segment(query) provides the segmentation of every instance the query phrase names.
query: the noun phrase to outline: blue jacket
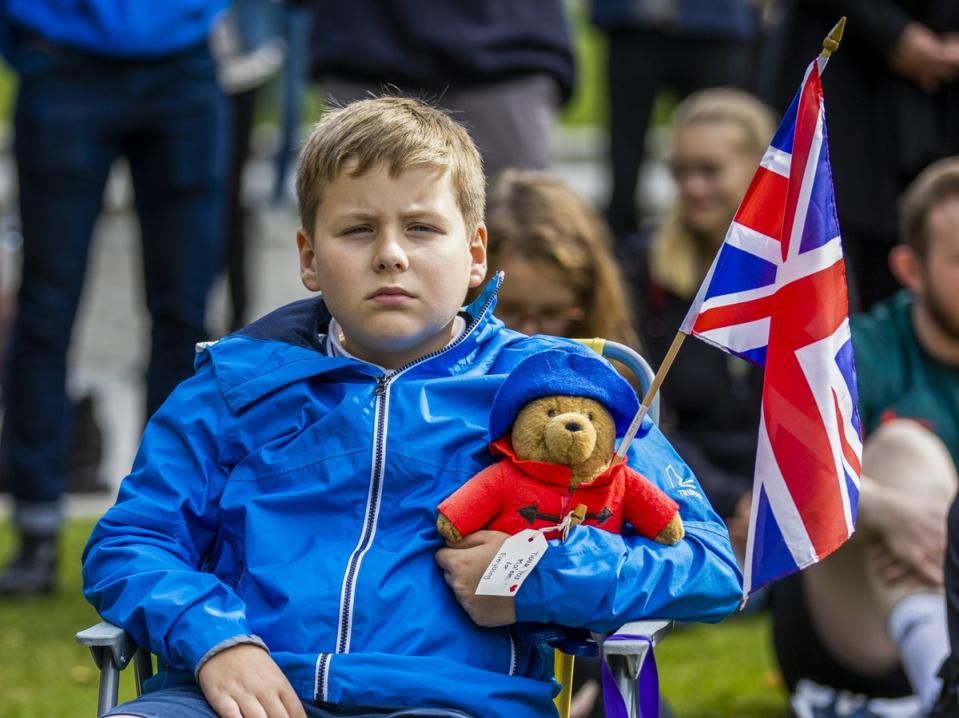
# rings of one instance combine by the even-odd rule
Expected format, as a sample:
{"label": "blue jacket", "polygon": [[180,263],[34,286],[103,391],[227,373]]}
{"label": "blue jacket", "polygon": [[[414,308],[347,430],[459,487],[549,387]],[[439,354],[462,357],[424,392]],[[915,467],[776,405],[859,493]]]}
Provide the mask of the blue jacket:
{"label": "blue jacket", "polygon": [[139,58],[161,56],[190,48],[205,41],[215,17],[227,6],[227,0],[0,0],[0,35],[8,24],[41,37],[48,42],[104,56]]}
{"label": "blue jacket", "polygon": [[[322,300],[310,299],[284,307],[199,354],[196,375],[182,384],[149,423],[131,474],[124,480],[116,503],[96,525],[83,556],[84,592],[103,617],[120,625],[187,677],[211,648],[236,636],[261,636],[301,698],[355,706],[430,706],[458,708],[478,716],[552,716],[552,658],[546,650],[519,644],[510,628],[478,628],[457,604],[433,559],[443,542],[435,529],[436,505],[493,459],[486,446],[489,407],[507,372],[530,353],[557,346],[588,351],[563,340],[515,334],[492,316],[497,281],[466,309],[468,329],[458,341],[388,377],[368,363],[321,354],[317,337],[330,321]],[[657,430],[650,426],[629,460],[679,502],[688,535],[671,547],[578,526],[564,546],[554,543],[519,592],[516,618],[605,630],[644,616],[717,622],[736,607],[742,582],[725,530],[686,467]]]}

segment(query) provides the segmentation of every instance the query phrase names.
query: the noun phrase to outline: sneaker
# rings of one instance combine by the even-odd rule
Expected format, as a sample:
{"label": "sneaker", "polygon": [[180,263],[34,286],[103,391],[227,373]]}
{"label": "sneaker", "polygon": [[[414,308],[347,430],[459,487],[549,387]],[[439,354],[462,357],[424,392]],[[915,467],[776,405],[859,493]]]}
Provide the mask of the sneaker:
{"label": "sneaker", "polygon": [[93,395],[86,395],[74,403],[68,471],[67,492],[74,494],[108,493],[112,487],[103,478],[100,471],[103,452],[103,433],[97,420],[95,403]]}
{"label": "sneaker", "polygon": [[919,718],[922,714],[920,698],[914,695],[901,698],[873,698],[822,685],[807,679],[801,679],[797,684],[796,690],[791,697],[790,704],[795,718]]}
{"label": "sneaker", "polygon": [[30,537],[24,535],[17,553],[0,574],[0,597],[38,595],[50,593],[55,589],[57,565],[57,536]]}

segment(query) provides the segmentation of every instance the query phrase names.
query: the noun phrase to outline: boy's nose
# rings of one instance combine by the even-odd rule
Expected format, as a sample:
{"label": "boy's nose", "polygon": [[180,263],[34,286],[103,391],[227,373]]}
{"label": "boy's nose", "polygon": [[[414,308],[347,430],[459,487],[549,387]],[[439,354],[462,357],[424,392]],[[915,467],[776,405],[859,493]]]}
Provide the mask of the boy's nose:
{"label": "boy's nose", "polygon": [[405,264],[398,259],[386,260],[388,259],[382,259],[377,263],[377,268],[381,271],[401,271],[405,268]]}
{"label": "boy's nose", "polygon": [[374,259],[374,266],[378,272],[386,272],[405,271],[408,266],[408,260],[406,255],[399,243],[394,239],[390,237],[385,237],[379,246]]}

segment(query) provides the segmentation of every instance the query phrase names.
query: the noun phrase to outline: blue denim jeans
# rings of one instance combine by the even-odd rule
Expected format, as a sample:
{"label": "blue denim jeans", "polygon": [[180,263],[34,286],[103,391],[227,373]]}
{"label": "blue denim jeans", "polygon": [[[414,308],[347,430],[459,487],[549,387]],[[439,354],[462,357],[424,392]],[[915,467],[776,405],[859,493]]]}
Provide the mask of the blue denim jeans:
{"label": "blue denim jeans", "polygon": [[150,360],[146,375],[148,416],[177,384],[192,373],[195,342],[207,339],[204,323],[207,293],[216,269],[223,222],[229,129],[228,106],[216,83],[213,62],[205,45],[157,59],[129,60],[92,56],[24,35],[16,42],[14,62],[20,76],[15,116],[15,143],[24,249],[19,308],[7,357],[4,390],[6,408],[0,457],[0,477],[17,502],[17,522],[23,532],[40,534],[55,531],[59,523],[59,497],[64,484],[70,416],[65,387],[67,353],[84,279],[93,228],[100,211],[105,184],[113,161],[122,156],[129,161],[141,230],[144,294],[152,320]]}
{"label": "blue denim jeans", "polygon": [[[205,699],[197,686],[164,689],[147,695],[121,705],[105,714],[105,717],[117,715],[132,715],[141,718],[217,718],[217,714]],[[352,718],[471,718],[460,711],[433,708],[372,712],[365,710],[359,712],[330,707],[324,708],[308,701],[303,705],[308,718],[344,718],[348,716]]]}

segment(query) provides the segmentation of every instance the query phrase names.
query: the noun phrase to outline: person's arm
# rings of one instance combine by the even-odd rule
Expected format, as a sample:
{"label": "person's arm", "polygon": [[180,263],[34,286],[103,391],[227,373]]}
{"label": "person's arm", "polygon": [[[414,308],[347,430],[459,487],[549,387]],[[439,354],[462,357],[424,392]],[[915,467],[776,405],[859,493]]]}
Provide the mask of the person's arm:
{"label": "person's arm", "polygon": [[888,555],[886,575],[887,580],[911,576],[916,583],[936,589],[943,587],[943,559],[946,543],[946,517],[949,506],[921,495],[913,495],[884,486],[864,474],[860,480],[860,498],[857,529],[871,533],[878,539]]}
{"label": "person's arm", "polygon": [[245,605],[228,584],[204,569],[218,529],[218,500],[237,450],[230,442],[233,419],[220,394],[210,361],[204,359],[198,374],[178,387],[149,423],[131,474],[123,482],[117,502],[97,523],[82,556],[84,594],[104,618],[126,629],[140,646],[146,646],[176,669],[193,671],[207,699],[220,716],[268,714],[293,718],[306,718],[300,700],[260,639],[253,635],[246,617]]}
{"label": "person's arm", "polygon": [[673,431],[668,434],[669,440],[696,476],[715,510],[724,520],[734,549],[740,560],[745,554],[746,542],[752,492],[752,477],[730,472],[715,464],[699,444],[690,440],[680,431]]}
{"label": "person's arm", "polygon": [[695,475],[717,514],[724,519],[735,516],[738,504],[744,495],[749,494],[752,488],[752,477],[729,472],[713,462],[700,445],[690,439],[680,430],[668,431],[668,440]]}
{"label": "person's arm", "polygon": [[147,425],[131,474],[122,483],[116,504],[102,517],[94,529],[82,556],[84,594],[104,618],[128,630],[139,645],[148,647],[178,669],[194,671],[208,650],[226,641],[251,634],[243,603],[228,585],[202,568],[216,533],[218,500],[231,462],[229,445],[232,417],[221,396],[209,362],[200,373],[179,386]]}
{"label": "person's arm", "polygon": [[[841,16],[846,16],[848,20],[846,32],[880,56],[887,57],[893,50],[906,25],[914,19],[896,0],[801,0],[801,4],[816,11],[817,15],[829,22],[837,22]],[[825,27],[826,32],[831,28]]]}
{"label": "person's arm", "polygon": [[893,72],[930,93],[936,92],[941,83],[951,81],[959,72],[959,51],[946,40],[914,17],[898,3],[891,0],[806,0],[807,5],[817,8],[822,16],[837,19],[843,15],[848,17],[848,33],[877,55],[877,59],[887,63]]}
{"label": "person's arm", "polygon": [[742,597],[742,579],[725,527],[710,506],[693,474],[655,427],[630,448],[630,466],[651,479],[679,504],[686,535],[677,545],[665,546],[637,536],[623,536],[592,527],[577,526],[565,544],[551,540],[549,549],[523,585],[515,600],[516,620],[554,622],[569,626],[583,626],[598,631],[611,631],[628,621],[649,618],[660,618],[691,621],[719,621],[736,608]]}
{"label": "person's arm", "polygon": [[[868,472],[877,470],[866,460],[860,483],[859,503],[857,515],[857,531],[867,532],[877,539],[895,563],[889,575],[913,574],[923,583],[936,587],[942,585],[942,559],[945,540],[945,516],[948,508],[921,494],[905,492],[883,484],[873,479]],[[852,319],[852,338],[854,351],[859,414],[867,448],[891,408],[895,415],[895,401],[906,389],[902,382],[910,370],[901,355],[902,350],[887,330],[888,323],[875,321],[871,315],[860,315]]]}

